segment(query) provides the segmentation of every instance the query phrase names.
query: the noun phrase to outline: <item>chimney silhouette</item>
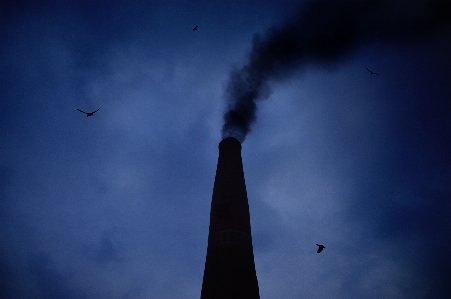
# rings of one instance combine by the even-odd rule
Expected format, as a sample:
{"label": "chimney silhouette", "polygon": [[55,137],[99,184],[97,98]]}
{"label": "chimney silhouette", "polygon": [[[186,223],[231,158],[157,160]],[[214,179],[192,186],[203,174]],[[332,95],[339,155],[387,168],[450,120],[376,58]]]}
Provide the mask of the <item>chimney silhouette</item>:
{"label": "chimney silhouette", "polygon": [[259,288],[255,268],[251,232],[249,208],[241,155],[241,143],[235,138],[229,137],[222,140],[219,144],[219,154],[211,205],[208,244],[201,295],[201,299],[259,299]]}

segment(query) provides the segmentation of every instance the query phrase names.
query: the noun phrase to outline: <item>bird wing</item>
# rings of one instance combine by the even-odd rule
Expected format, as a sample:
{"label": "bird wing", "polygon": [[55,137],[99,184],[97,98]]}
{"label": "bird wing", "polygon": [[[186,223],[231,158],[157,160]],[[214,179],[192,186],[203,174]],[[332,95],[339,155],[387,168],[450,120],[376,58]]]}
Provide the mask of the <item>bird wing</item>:
{"label": "bird wing", "polygon": [[318,244],[316,244],[318,247],[317,253],[320,253],[325,247],[325,246]]}
{"label": "bird wing", "polygon": [[379,74],[372,71],[367,68],[366,67],[367,71],[368,71],[372,74],[379,75]]}
{"label": "bird wing", "polygon": [[99,107],[96,111],[90,112],[93,114],[97,112],[97,110],[98,112],[100,108]]}
{"label": "bird wing", "polygon": [[85,112],[79,109],[76,109],[79,111],[83,113],[87,114],[87,112]]}

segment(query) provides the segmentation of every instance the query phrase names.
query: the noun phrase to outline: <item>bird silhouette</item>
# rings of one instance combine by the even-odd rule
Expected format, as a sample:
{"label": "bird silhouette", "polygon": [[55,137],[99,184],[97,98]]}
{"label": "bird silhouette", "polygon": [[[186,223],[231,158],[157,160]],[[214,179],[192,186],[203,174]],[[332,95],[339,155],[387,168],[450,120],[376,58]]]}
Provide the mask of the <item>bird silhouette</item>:
{"label": "bird silhouette", "polygon": [[194,31],[198,30],[198,26],[196,26],[193,28],[193,32]]}
{"label": "bird silhouette", "polygon": [[94,113],[95,113],[101,108],[98,109],[95,111],[87,113],[89,112],[87,112],[81,111],[83,110],[77,109],[77,110],[83,113],[87,114],[87,117],[94,115]]}
{"label": "bird silhouette", "polygon": [[369,72],[371,73],[369,74],[375,75],[379,75],[379,74],[372,71],[367,68],[365,69]]}
{"label": "bird silhouette", "polygon": [[318,247],[317,253],[323,252],[321,251],[326,247],[324,246],[319,244],[316,244]]}

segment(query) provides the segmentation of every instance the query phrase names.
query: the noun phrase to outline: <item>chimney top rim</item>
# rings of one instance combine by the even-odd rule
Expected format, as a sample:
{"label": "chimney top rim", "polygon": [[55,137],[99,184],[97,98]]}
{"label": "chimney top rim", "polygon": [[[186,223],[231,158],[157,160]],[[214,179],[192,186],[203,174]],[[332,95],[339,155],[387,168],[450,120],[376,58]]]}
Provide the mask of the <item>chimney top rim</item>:
{"label": "chimney top rim", "polygon": [[221,147],[221,145],[228,144],[228,145],[232,145],[234,143],[238,145],[239,145],[239,146],[241,150],[241,142],[237,139],[233,137],[227,137],[223,139],[222,140],[219,144],[219,147]]}

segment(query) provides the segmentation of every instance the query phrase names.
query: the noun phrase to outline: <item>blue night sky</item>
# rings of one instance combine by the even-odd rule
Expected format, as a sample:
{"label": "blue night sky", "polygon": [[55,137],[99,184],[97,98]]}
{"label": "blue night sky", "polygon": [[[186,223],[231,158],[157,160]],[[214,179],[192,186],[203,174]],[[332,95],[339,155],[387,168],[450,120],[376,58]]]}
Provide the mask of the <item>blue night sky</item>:
{"label": "blue night sky", "polygon": [[[250,209],[256,269],[261,299],[334,298],[449,298],[451,283],[451,2],[426,0],[404,1],[141,1],[19,1],[0,1],[0,298],[163,299],[200,297],[207,245],[210,205],[218,154],[218,144],[225,135],[242,139],[242,154]],[[223,130],[224,116],[230,108],[238,122]],[[90,112],[101,108],[93,117],[87,117],[76,109]],[[318,243],[327,246],[321,254],[316,253]]]}

